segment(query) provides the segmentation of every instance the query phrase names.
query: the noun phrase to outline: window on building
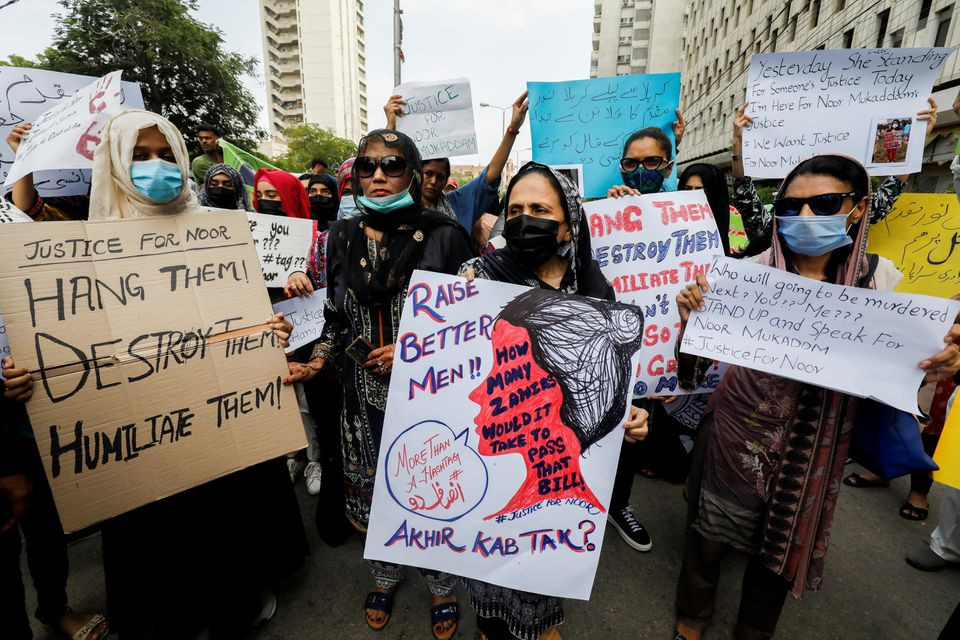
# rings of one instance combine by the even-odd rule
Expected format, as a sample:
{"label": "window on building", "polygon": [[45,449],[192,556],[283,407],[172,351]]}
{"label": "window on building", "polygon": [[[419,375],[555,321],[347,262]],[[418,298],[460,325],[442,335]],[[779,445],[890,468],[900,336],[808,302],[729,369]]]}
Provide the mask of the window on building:
{"label": "window on building", "polygon": [[903,39],[904,33],[904,29],[902,28],[890,34],[890,46],[893,48],[897,48],[901,47]]}
{"label": "window on building", "polygon": [[836,12],[839,12],[845,9],[845,0],[837,0],[836,5]]}
{"label": "window on building", "polygon": [[628,28],[633,26],[634,19],[632,17],[628,17],[626,18],[621,18],[620,25],[622,27],[628,27]]}
{"label": "window on building", "polygon": [[754,0],[749,0],[747,7],[747,15],[752,15],[754,4]]}
{"label": "window on building", "polygon": [[622,55],[618,55],[617,59],[617,63],[620,64],[628,64],[630,61],[630,55],[628,54],[624,54]]}
{"label": "window on building", "polygon": [[951,18],[954,11],[954,6],[951,5],[946,8],[937,12],[937,19],[938,23],[937,30],[934,42],[934,47],[942,47],[946,45],[946,41],[949,31],[951,22]]}
{"label": "window on building", "polygon": [[628,46],[631,44],[631,40],[630,36],[620,36],[618,42],[620,46]]}
{"label": "window on building", "polygon": [[889,22],[890,13],[890,9],[888,8],[878,14],[877,19],[877,34],[876,47],[878,48],[882,47],[885,39]]}
{"label": "window on building", "polygon": [[637,12],[637,20],[640,22],[648,22],[651,20],[652,14],[650,9],[642,9]]}
{"label": "window on building", "polygon": [[622,6],[625,8],[631,8],[635,6],[635,1],[633,0],[622,0]]}
{"label": "window on building", "polygon": [[738,26],[740,22],[741,10],[741,8],[739,4],[736,8],[735,15],[735,26]]}
{"label": "window on building", "polygon": [[778,33],[778,29],[773,29],[771,36],[769,51],[777,51]]}
{"label": "window on building", "polygon": [[811,29],[817,26],[819,22],[819,17],[821,6],[821,0],[813,0],[811,4],[810,12],[811,16],[810,23]]}
{"label": "window on building", "polygon": [[650,37],[650,29],[637,29],[634,36],[634,40],[639,41],[649,41]]}
{"label": "window on building", "polygon": [[918,29],[922,29],[926,27],[927,21],[931,10],[932,0],[922,0],[920,7],[919,17],[918,22]]}
{"label": "window on building", "polygon": [[797,24],[798,16],[794,15],[790,20],[789,35],[789,41],[792,42],[795,40],[796,36]]}
{"label": "window on building", "polygon": [[826,48],[826,44],[824,43],[815,48],[815,50],[825,50]]}
{"label": "window on building", "polygon": [[852,28],[843,33],[843,44],[841,48],[847,49],[852,48],[854,39],[854,29]]}

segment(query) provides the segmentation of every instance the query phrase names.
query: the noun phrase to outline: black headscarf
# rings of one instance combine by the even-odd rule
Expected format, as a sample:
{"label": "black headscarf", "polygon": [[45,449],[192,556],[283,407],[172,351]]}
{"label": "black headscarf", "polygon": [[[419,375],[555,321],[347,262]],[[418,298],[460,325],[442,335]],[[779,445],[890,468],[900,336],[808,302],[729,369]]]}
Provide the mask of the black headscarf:
{"label": "black headscarf", "polygon": [[691,176],[699,176],[703,184],[703,189],[717,225],[725,255],[730,256],[729,235],[730,213],[730,203],[726,180],[722,172],[715,166],[702,163],[698,163],[687,166],[680,176],[678,183],[682,190]]}
{"label": "black headscarf", "polygon": [[[390,129],[378,129],[367,134],[359,143],[357,157],[364,155],[366,145],[373,139],[379,139],[384,145],[401,153],[406,160],[412,178],[409,188],[413,201],[410,206],[391,212],[379,212],[363,207],[358,198],[362,193],[359,177],[355,169],[351,179],[355,202],[364,215],[341,222],[347,245],[346,253],[348,262],[346,269],[349,286],[360,303],[370,306],[386,304],[405,286],[421,257],[427,236],[436,228],[446,225],[456,228],[465,235],[465,231],[454,221],[424,208],[421,202],[422,164],[420,153],[412,140],[404,134]],[[364,229],[367,226],[383,233],[378,249],[378,259],[374,265],[370,259]]]}
{"label": "black headscarf", "polygon": [[339,210],[340,200],[338,193],[338,184],[335,177],[325,172],[323,172],[313,175],[311,175],[307,186],[308,198],[310,189],[314,184],[321,183],[328,187],[332,195],[332,199],[331,204],[325,206],[318,212],[311,201],[311,215],[317,222],[318,230],[322,231],[327,229],[330,223],[337,219],[337,214]]}
{"label": "black headscarf", "polygon": [[[505,212],[509,205],[512,190],[519,180],[532,172],[547,176],[552,182],[560,198],[567,222],[570,226],[572,240],[562,249],[569,258],[569,265],[560,286],[560,290],[585,296],[610,300],[614,299],[613,289],[605,278],[592,254],[589,229],[583,210],[582,198],[577,187],[563,174],[547,166],[534,162],[527,162],[510,181],[503,203]],[[539,279],[507,246],[467,263],[488,277],[498,281],[526,285],[539,283]]]}

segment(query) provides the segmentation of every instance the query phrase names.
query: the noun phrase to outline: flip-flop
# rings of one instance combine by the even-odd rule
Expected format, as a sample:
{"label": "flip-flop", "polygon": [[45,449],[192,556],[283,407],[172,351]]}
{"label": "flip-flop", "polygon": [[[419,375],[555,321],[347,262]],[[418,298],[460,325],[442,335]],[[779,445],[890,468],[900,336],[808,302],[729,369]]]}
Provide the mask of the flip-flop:
{"label": "flip-flop", "polygon": [[[394,602],[394,594],[389,594],[376,591],[369,592],[364,606],[365,612],[365,618],[368,625],[373,631],[381,631],[386,627],[390,619]],[[371,622],[370,617],[366,615],[366,610],[378,611],[386,614],[386,619],[378,626]]]}
{"label": "flip-flop", "polygon": [[[459,611],[457,602],[450,602],[432,606],[430,611],[431,623],[431,629],[436,640],[448,640],[456,634],[459,622]],[[446,633],[438,634],[436,630],[437,625],[447,621],[453,621],[454,623]]]}
{"label": "flip-flop", "polygon": [[899,515],[906,520],[917,522],[926,520],[928,516],[929,510],[928,508],[924,508],[918,507],[907,502],[906,502],[900,507]]}
{"label": "flip-flop", "polygon": [[883,480],[870,480],[856,473],[852,473],[843,479],[843,484],[855,488],[886,488],[890,486],[889,481]]}

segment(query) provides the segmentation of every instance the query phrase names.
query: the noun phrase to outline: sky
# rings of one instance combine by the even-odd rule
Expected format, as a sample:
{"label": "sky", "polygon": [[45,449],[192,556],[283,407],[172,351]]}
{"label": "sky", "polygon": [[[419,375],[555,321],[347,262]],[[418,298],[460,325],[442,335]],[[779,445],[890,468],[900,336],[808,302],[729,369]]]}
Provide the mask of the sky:
{"label": "sky", "polygon": [[[468,164],[488,161],[501,140],[501,111],[478,106],[481,102],[507,107],[524,91],[526,81],[554,81],[586,78],[589,74],[593,9],[591,0],[401,0],[404,26],[402,81],[437,81],[461,77],[470,78],[478,140],[479,155],[454,158],[454,164]],[[222,30],[226,49],[258,58],[261,64],[257,78],[246,78],[244,82],[261,107],[261,126],[266,130],[266,98],[262,62],[263,52],[258,0],[200,0],[197,18]],[[383,126],[385,119],[381,108],[393,90],[393,0],[365,0],[369,127]],[[55,0],[24,0],[0,10],[0,59],[16,54],[32,58],[52,42],[55,14],[60,8]],[[511,157],[522,162],[531,158],[529,128],[525,123]]]}

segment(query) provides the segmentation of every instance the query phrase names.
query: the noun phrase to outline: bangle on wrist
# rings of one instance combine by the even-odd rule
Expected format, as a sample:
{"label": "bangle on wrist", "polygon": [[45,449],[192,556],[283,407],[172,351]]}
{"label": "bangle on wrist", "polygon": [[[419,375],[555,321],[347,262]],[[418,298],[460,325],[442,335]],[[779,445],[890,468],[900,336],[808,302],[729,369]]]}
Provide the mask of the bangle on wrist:
{"label": "bangle on wrist", "polygon": [[739,154],[732,154],[731,157],[732,160],[741,160],[742,158],[743,157]]}
{"label": "bangle on wrist", "polygon": [[515,136],[519,135],[520,131],[518,127],[508,126],[506,130],[507,134]]}

